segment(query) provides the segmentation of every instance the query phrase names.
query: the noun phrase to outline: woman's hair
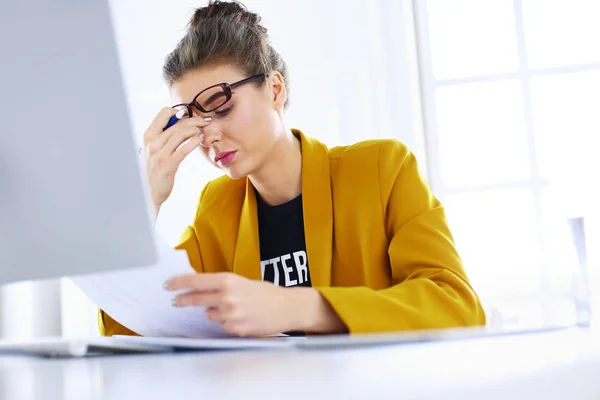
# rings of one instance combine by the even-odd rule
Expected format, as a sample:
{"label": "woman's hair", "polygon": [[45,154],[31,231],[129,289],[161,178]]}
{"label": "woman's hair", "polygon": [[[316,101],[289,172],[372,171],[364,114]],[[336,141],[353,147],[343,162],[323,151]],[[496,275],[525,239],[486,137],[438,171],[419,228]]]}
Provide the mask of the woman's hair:
{"label": "woman's hair", "polygon": [[[273,48],[270,44],[266,28],[260,25],[261,18],[258,14],[248,11],[244,5],[236,1],[230,2],[211,0],[207,6],[197,9],[188,24],[185,36],[180,41],[175,49],[166,57],[163,69],[163,76],[169,86],[179,79],[188,72],[203,66],[212,66],[229,63],[244,71],[248,77],[259,74],[277,71],[283,76],[287,94],[286,106],[289,98],[289,79],[287,67],[283,59]],[[260,80],[260,84],[264,84],[264,80]]]}

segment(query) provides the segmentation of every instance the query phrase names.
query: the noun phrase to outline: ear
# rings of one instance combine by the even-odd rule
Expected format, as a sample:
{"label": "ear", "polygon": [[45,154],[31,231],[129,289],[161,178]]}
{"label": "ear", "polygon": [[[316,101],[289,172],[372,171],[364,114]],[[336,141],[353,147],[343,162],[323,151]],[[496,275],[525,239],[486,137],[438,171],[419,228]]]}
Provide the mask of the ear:
{"label": "ear", "polygon": [[278,111],[282,110],[286,101],[286,97],[287,95],[283,76],[277,71],[273,71],[269,76],[270,88],[272,93],[273,103],[274,108]]}

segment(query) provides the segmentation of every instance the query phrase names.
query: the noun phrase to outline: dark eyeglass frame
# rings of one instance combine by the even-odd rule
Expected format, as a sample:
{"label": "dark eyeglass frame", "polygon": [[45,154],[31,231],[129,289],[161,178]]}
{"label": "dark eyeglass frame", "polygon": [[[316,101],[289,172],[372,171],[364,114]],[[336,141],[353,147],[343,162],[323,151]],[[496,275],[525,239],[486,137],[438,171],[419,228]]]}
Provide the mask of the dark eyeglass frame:
{"label": "dark eyeglass frame", "polygon": [[[204,113],[209,113],[216,110],[224,105],[231,99],[232,95],[232,89],[235,89],[245,84],[257,81],[264,78],[268,75],[265,73],[261,73],[239,81],[231,84],[225,83],[221,83],[213,85],[204,89],[196,95],[190,103],[183,103],[172,106],[172,108],[180,107],[185,106],[188,113],[188,117],[191,117],[193,115],[192,110],[192,106],[196,108],[200,111]],[[207,110],[202,107],[197,101],[198,97],[207,91],[215,88],[220,86],[225,94],[225,101],[221,104],[211,109]]]}

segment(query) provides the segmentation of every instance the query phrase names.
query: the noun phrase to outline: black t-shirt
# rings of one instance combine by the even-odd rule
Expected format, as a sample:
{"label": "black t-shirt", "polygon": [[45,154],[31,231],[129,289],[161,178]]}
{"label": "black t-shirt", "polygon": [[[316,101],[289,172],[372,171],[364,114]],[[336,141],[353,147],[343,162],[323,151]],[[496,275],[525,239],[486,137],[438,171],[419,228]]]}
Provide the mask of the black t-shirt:
{"label": "black t-shirt", "polygon": [[271,206],[265,203],[256,191],[258,211],[259,237],[262,279],[283,287],[302,286],[311,287],[311,282],[306,249],[303,217],[302,194],[287,203],[275,206]]}

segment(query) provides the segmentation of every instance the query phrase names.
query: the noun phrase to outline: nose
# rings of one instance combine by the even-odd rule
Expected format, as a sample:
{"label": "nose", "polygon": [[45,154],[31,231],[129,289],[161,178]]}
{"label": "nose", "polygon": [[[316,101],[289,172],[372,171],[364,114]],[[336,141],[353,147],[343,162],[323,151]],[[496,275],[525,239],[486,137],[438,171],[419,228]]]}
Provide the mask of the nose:
{"label": "nose", "polygon": [[201,141],[201,145],[205,147],[211,147],[222,140],[222,134],[216,125],[215,127],[212,122],[203,128],[202,129]]}

